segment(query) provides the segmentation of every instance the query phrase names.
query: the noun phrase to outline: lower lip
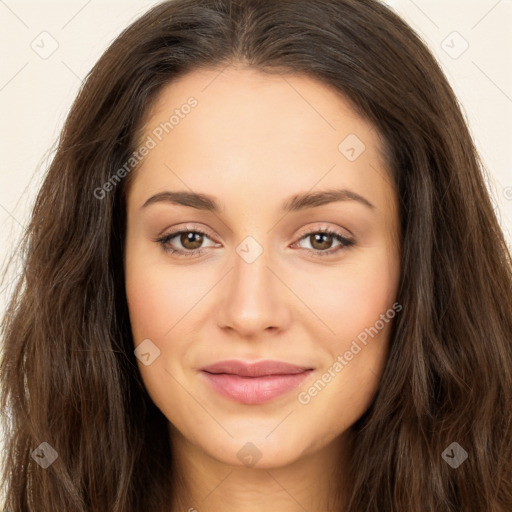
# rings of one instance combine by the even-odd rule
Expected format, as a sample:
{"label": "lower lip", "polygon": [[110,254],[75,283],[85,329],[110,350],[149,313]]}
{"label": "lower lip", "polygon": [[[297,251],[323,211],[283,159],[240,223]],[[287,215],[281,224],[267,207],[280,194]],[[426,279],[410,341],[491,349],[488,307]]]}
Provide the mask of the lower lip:
{"label": "lower lip", "polygon": [[294,389],[310,375],[311,369],[297,374],[273,375],[258,377],[245,377],[229,374],[213,374],[203,371],[203,373],[212,387],[222,395],[235,401],[246,404],[261,404],[269,401]]}

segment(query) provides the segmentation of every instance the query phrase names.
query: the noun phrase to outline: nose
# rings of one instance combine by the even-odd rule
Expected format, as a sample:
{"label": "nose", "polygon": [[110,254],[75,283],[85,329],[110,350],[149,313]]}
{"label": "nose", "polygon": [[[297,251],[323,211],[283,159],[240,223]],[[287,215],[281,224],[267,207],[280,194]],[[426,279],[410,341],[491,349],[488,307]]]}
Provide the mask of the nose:
{"label": "nose", "polygon": [[289,304],[291,294],[277,276],[278,272],[272,268],[272,264],[266,250],[254,261],[250,263],[238,254],[234,252],[234,267],[225,279],[218,306],[218,323],[219,327],[237,332],[242,338],[254,338],[268,331],[277,333],[286,329],[290,321],[291,315]]}

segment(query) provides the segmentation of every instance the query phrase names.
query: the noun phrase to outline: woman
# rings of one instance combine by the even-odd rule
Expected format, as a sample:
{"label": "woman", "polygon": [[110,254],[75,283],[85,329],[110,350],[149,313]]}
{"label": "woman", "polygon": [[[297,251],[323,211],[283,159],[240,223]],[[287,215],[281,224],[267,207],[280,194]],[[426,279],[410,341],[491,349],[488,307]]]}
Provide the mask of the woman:
{"label": "woman", "polygon": [[125,511],[233,510],[388,511],[506,511],[512,508],[512,268],[510,256],[485,186],[480,161],[452,91],[433,57],[412,30],[390,10],[375,1],[336,0],[290,1],[178,0],[159,4],[120,35],[92,70],[68,117],[57,152],[39,194],[24,243],[25,267],[3,324],[4,354],[0,369],[3,409],[10,410],[4,480],[8,510]]}

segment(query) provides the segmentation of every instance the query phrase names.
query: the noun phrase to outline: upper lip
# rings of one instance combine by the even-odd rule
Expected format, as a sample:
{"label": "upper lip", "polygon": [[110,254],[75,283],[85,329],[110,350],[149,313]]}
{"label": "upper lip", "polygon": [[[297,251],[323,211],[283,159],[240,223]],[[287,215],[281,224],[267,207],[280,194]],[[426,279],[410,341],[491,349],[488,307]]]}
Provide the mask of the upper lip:
{"label": "upper lip", "polygon": [[216,374],[222,373],[250,377],[256,377],[272,375],[287,375],[301,373],[305,371],[314,369],[308,366],[298,366],[286,362],[274,360],[266,360],[252,363],[236,360],[228,360],[215,363],[202,368],[201,370],[209,373]]}

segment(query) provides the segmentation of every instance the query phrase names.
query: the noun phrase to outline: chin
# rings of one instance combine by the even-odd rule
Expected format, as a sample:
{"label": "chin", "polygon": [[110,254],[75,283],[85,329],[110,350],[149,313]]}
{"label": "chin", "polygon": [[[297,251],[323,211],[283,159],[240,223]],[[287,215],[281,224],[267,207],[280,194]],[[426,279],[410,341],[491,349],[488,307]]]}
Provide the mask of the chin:
{"label": "chin", "polygon": [[204,445],[200,445],[199,448],[213,458],[226,465],[241,467],[265,469],[283,467],[293,463],[303,454],[304,449],[303,445],[304,441],[299,438],[296,439],[286,435],[276,436],[272,439],[266,438],[268,432],[259,436],[254,434],[254,432],[248,431],[247,436],[228,438],[219,443],[212,443],[210,438],[208,443]]}

